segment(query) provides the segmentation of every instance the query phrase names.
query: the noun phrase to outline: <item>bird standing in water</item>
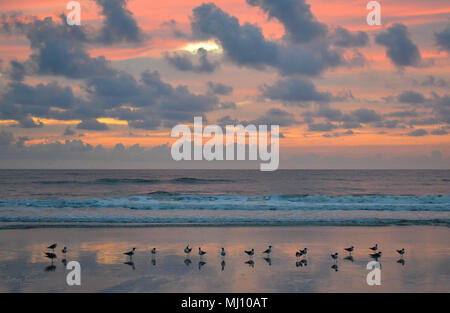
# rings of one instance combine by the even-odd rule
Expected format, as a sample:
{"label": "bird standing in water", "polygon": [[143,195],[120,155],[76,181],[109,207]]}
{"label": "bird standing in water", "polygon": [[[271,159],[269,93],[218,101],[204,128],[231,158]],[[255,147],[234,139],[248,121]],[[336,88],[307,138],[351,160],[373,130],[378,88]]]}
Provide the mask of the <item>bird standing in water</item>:
{"label": "bird standing in water", "polygon": [[272,251],[272,246],[271,245],[268,247],[269,248],[262,252],[269,255],[270,255]]}
{"label": "bird standing in water", "polygon": [[222,257],[225,257],[226,256],[226,252],[224,248],[222,246],[221,252],[220,253]]}
{"label": "bird standing in water", "polygon": [[246,250],[244,251],[247,255],[252,256],[254,255],[254,249],[250,249],[252,250]]}

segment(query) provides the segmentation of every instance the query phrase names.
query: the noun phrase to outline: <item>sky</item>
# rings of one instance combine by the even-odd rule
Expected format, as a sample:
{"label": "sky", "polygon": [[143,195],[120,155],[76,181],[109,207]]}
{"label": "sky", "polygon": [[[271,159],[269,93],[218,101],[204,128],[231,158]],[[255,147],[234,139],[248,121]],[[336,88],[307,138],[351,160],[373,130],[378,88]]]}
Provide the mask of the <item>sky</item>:
{"label": "sky", "polygon": [[171,160],[170,147],[176,138],[170,136],[172,127],[178,124],[192,125],[194,116],[203,116],[205,123],[222,125],[251,124],[280,125],[280,154],[281,168],[450,168],[450,3],[446,0],[381,0],[381,25],[368,26],[366,0],[239,0],[213,1],[81,0],[81,25],[69,26],[66,21],[68,0],[0,0],[0,168],[196,168],[249,167],[247,163],[220,162],[212,164],[201,162],[176,163]]}

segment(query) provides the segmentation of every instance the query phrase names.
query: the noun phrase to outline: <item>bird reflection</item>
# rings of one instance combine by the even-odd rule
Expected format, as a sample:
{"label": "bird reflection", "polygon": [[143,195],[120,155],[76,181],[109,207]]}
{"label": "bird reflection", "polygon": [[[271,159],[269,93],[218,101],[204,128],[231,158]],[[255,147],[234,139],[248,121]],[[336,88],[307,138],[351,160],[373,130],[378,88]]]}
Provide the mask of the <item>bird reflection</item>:
{"label": "bird reflection", "polygon": [[335,272],[338,272],[338,265],[337,264],[333,264],[331,267],[331,269],[335,270]]}
{"label": "bird reflection", "polygon": [[46,267],[45,268],[45,272],[52,272],[56,270],[56,266],[53,264],[53,261],[51,264]]}
{"label": "bird reflection", "polygon": [[263,258],[270,267],[272,265],[272,261],[270,257],[265,257]]}
{"label": "bird reflection", "polygon": [[303,265],[304,266],[306,267],[308,265],[308,261],[305,259],[303,259],[300,261]]}
{"label": "bird reflection", "polygon": [[65,258],[61,260],[62,264],[66,267],[67,265],[67,261]]}
{"label": "bird reflection", "polygon": [[382,256],[382,252],[381,251],[373,254],[370,254],[370,257],[376,261],[378,262],[378,259]]}
{"label": "bird reflection", "polygon": [[254,268],[254,264],[255,264],[253,260],[249,259],[251,260],[249,260],[246,262],[244,263],[247,264],[250,266],[248,267]]}
{"label": "bird reflection", "polygon": [[207,263],[203,261],[199,261],[198,265],[198,269],[201,270],[201,268]]}
{"label": "bird reflection", "polygon": [[135,270],[135,266],[133,261],[126,261],[128,262],[124,262],[124,264],[131,266],[133,270]]}
{"label": "bird reflection", "polygon": [[224,271],[226,263],[225,260],[222,260],[221,265],[221,271]]}
{"label": "bird reflection", "polygon": [[190,259],[188,258],[187,257],[184,261],[184,263],[187,267],[188,266],[192,263]]}
{"label": "bird reflection", "polygon": [[350,255],[346,257],[343,259],[351,262],[354,262],[354,259],[352,255]]}
{"label": "bird reflection", "polygon": [[402,264],[400,265],[404,266],[406,265],[406,261],[402,258],[398,260],[397,259],[397,263]]}
{"label": "bird reflection", "polygon": [[154,258],[151,259],[151,264],[154,266],[156,266],[156,259]]}
{"label": "bird reflection", "polygon": [[[56,267],[53,262],[55,261],[53,260],[57,258],[57,257],[55,253],[45,252],[45,257],[49,258],[51,260],[51,264],[46,267],[45,270],[47,272],[55,271],[56,269]],[[51,249],[50,246],[49,249]]]}
{"label": "bird reflection", "polygon": [[294,264],[296,264],[296,267],[302,267],[303,266],[302,262],[298,261]]}

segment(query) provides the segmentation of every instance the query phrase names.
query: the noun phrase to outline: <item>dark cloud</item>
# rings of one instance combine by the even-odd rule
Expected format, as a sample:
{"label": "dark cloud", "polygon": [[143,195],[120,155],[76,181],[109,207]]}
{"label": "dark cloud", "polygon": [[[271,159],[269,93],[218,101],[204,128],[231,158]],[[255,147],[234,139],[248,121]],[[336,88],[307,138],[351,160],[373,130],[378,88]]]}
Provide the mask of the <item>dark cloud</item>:
{"label": "dark cloud", "polygon": [[278,125],[282,127],[290,126],[299,123],[293,114],[277,108],[270,109],[257,119],[250,122],[250,124],[261,125]]}
{"label": "dark cloud", "polygon": [[339,126],[335,124],[328,122],[324,123],[320,123],[310,124],[308,125],[308,129],[309,131],[320,132],[328,132],[337,129]]}
{"label": "dark cloud", "polygon": [[337,46],[346,47],[362,47],[368,45],[369,41],[369,37],[366,33],[362,31],[352,32],[342,27],[337,27],[334,32],[333,37],[334,44]]}
{"label": "dark cloud", "polygon": [[446,51],[450,53],[450,23],[443,31],[435,33],[435,36],[436,42],[441,49]]}
{"label": "dark cloud", "polygon": [[216,83],[209,81],[207,84],[207,86],[210,92],[214,93],[212,94],[223,95],[229,95],[232,93],[233,89],[233,87],[220,83]]}
{"label": "dark cloud", "polygon": [[9,75],[11,80],[16,81],[21,81],[25,78],[26,72],[26,67],[21,63],[15,60],[10,61],[10,63],[11,68]]}
{"label": "dark cloud", "polygon": [[428,135],[428,132],[426,130],[422,129],[419,129],[415,130],[407,134],[409,136],[416,137],[420,137]]}
{"label": "dark cloud", "polygon": [[273,41],[269,41],[264,38],[261,28],[253,24],[247,23],[240,25],[239,20],[225,12],[212,3],[207,3],[193,9],[193,16],[191,20],[191,25],[193,36],[200,40],[213,39],[217,39],[223,48],[226,56],[235,63],[242,66],[246,66],[258,69],[264,69],[267,65],[277,69],[282,73],[288,75],[296,74],[313,75],[317,75],[329,68],[335,67],[343,63],[341,55],[336,51],[330,50],[328,45],[325,41],[314,42],[307,45],[283,44]]}
{"label": "dark cloud", "polygon": [[414,110],[405,110],[401,111],[398,111],[386,114],[387,117],[402,118],[418,117],[420,115]]}
{"label": "dark cloud", "polygon": [[428,75],[421,81],[413,80],[413,85],[415,86],[430,87],[434,87],[443,88],[448,86],[448,82],[444,79],[440,78],[437,78],[432,75]]}
{"label": "dark cloud", "polygon": [[137,43],[142,41],[142,32],[137,23],[131,11],[126,8],[128,0],[96,0],[97,4],[102,8],[102,14],[104,18],[103,26],[100,31],[98,38],[99,41],[105,44],[112,44],[122,42],[126,42]]}
{"label": "dark cloud", "polygon": [[7,132],[2,130],[1,132],[0,130],[0,146],[8,146],[12,144],[15,140],[15,139],[12,133],[11,132]]}
{"label": "dark cloud", "polygon": [[85,32],[81,26],[68,26],[65,21],[65,16],[61,16],[59,22],[55,22],[50,16],[42,20],[36,19],[22,21],[18,15],[3,16],[1,20],[1,29],[8,34],[13,34],[15,33],[24,34],[30,42],[32,53],[28,62],[28,66],[39,74],[48,75],[60,75],[72,78],[83,78],[95,76],[106,76],[113,75],[115,71],[111,67],[103,56],[93,58],[85,51],[85,44],[89,41]]}
{"label": "dark cloud", "polygon": [[106,124],[99,122],[95,119],[89,119],[83,121],[77,125],[77,129],[85,130],[98,131],[105,131],[109,129],[107,125],[108,124]]}
{"label": "dark cloud", "polygon": [[386,54],[393,63],[397,66],[401,67],[408,66],[412,66],[416,67],[420,65],[421,61],[421,55],[419,50],[417,46],[411,40],[406,26],[402,24],[394,24],[388,28],[385,32],[382,32],[376,36],[376,43],[377,43],[386,47]]}
{"label": "dark cloud", "polygon": [[227,102],[222,102],[220,105],[220,109],[236,109],[237,107],[236,103],[232,101],[225,101]]}
{"label": "dark cloud", "polygon": [[401,94],[397,96],[397,100],[401,103],[416,104],[422,104],[426,102],[427,100],[423,94],[413,91],[405,91],[401,93]]}
{"label": "dark cloud", "polygon": [[447,135],[449,134],[448,131],[443,128],[439,129],[436,129],[432,131],[431,132],[432,135]]}
{"label": "dark cloud", "polygon": [[328,30],[326,25],[317,21],[317,20],[311,11],[310,6],[305,0],[246,0],[249,5],[253,6],[257,6],[271,18],[275,18],[281,22],[284,26],[288,39],[297,43],[305,43],[322,37],[326,34]]}
{"label": "dark cloud", "polygon": [[295,78],[289,79],[279,80],[271,86],[265,85],[260,88],[263,96],[272,100],[278,100],[282,101],[286,103],[297,104],[301,105],[304,102],[309,102],[313,101],[322,102],[330,101],[332,98],[331,94],[326,92],[319,92],[311,81],[305,79]]}
{"label": "dark cloud", "polygon": [[77,133],[69,126],[67,126],[63,134],[63,136],[73,136]]}
{"label": "dark cloud", "polygon": [[200,48],[197,50],[198,60],[197,64],[194,63],[191,58],[191,54],[187,52],[175,52],[171,54],[167,53],[164,54],[165,59],[172,65],[176,68],[181,71],[190,71],[200,73],[205,72],[210,73],[216,70],[220,65],[216,62],[210,61],[208,58],[208,54],[207,50],[203,48]]}
{"label": "dark cloud", "polygon": [[359,123],[371,123],[378,122],[382,120],[382,116],[375,111],[374,110],[362,108],[362,109],[355,110],[351,112],[351,115],[356,118]]}

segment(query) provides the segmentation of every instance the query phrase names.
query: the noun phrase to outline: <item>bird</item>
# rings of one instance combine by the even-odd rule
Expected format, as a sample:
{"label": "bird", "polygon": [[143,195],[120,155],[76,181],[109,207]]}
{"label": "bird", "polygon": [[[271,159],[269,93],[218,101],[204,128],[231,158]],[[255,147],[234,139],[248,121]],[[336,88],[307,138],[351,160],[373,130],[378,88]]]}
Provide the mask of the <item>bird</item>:
{"label": "bird", "polygon": [[337,261],[338,257],[338,253],[337,252],[333,254],[331,254],[331,258],[336,261]]}
{"label": "bird", "polygon": [[192,248],[189,248],[189,244],[184,250],[185,253],[188,254],[192,251]]}
{"label": "bird", "polygon": [[55,243],[51,245],[46,248],[49,249],[53,250],[54,253],[54,250],[57,246],[57,244]]}
{"label": "bird", "polygon": [[377,251],[378,249],[378,244],[375,245],[375,246],[368,248],[373,251]]}
{"label": "bird", "polygon": [[403,258],[404,253],[405,255],[405,250],[403,247],[401,250],[397,250],[397,251]]}
{"label": "bird", "polygon": [[296,257],[298,258],[302,256],[302,255],[301,251],[297,251],[296,253]]}
{"label": "bird", "polygon": [[268,247],[269,248],[264,251],[262,252],[266,254],[271,254],[272,250],[272,246],[271,245]]}
{"label": "bird", "polygon": [[129,256],[131,259],[134,254],[136,249],[135,247],[134,247],[133,246],[132,250],[124,253],[122,254]]}
{"label": "bird", "polygon": [[247,255],[252,256],[254,255],[254,249],[250,249],[252,250],[246,250],[244,251]]}
{"label": "bird", "polygon": [[64,254],[68,253],[66,252],[68,251],[66,246],[64,246],[64,248],[60,251]]}
{"label": "bird", "polygon": [[222,246],[221,252],[220,253],[222,257],[225,257],[226,256],[226,252],[224,248]]}
{"label": "bird", "polygon": [[154,248],[151,250],[151,254],[154,255],[156,254],[156,248]]}
{"label": "bird", "polygon": [[46,257],[51,259],[52,260],[58,257],[56,255],[55,253],[45,252],[45,255]]}
{"label": "bird", "polygon": [[381,257],[382,256],[382,252],[380,250],[379,252],[372,254],[370,254],[371,257],[375,259],[377,259]]}
{"label": "bird", "polygon": [[344,250],[345,250],[351,254],[354,250],[354,246],[352,246],[348,248],[344,248]]}
{"label": "bird", "polygon": [[200,256],[202,256],[206,254],[206,251],[201,250],[201,247],[197,248],[200,250],[198,252]]}
{"label": "bird", "polygon": [[302,251],[300,248],[301,255],[306,255],[307,253],[307,248],[304,248]]}

